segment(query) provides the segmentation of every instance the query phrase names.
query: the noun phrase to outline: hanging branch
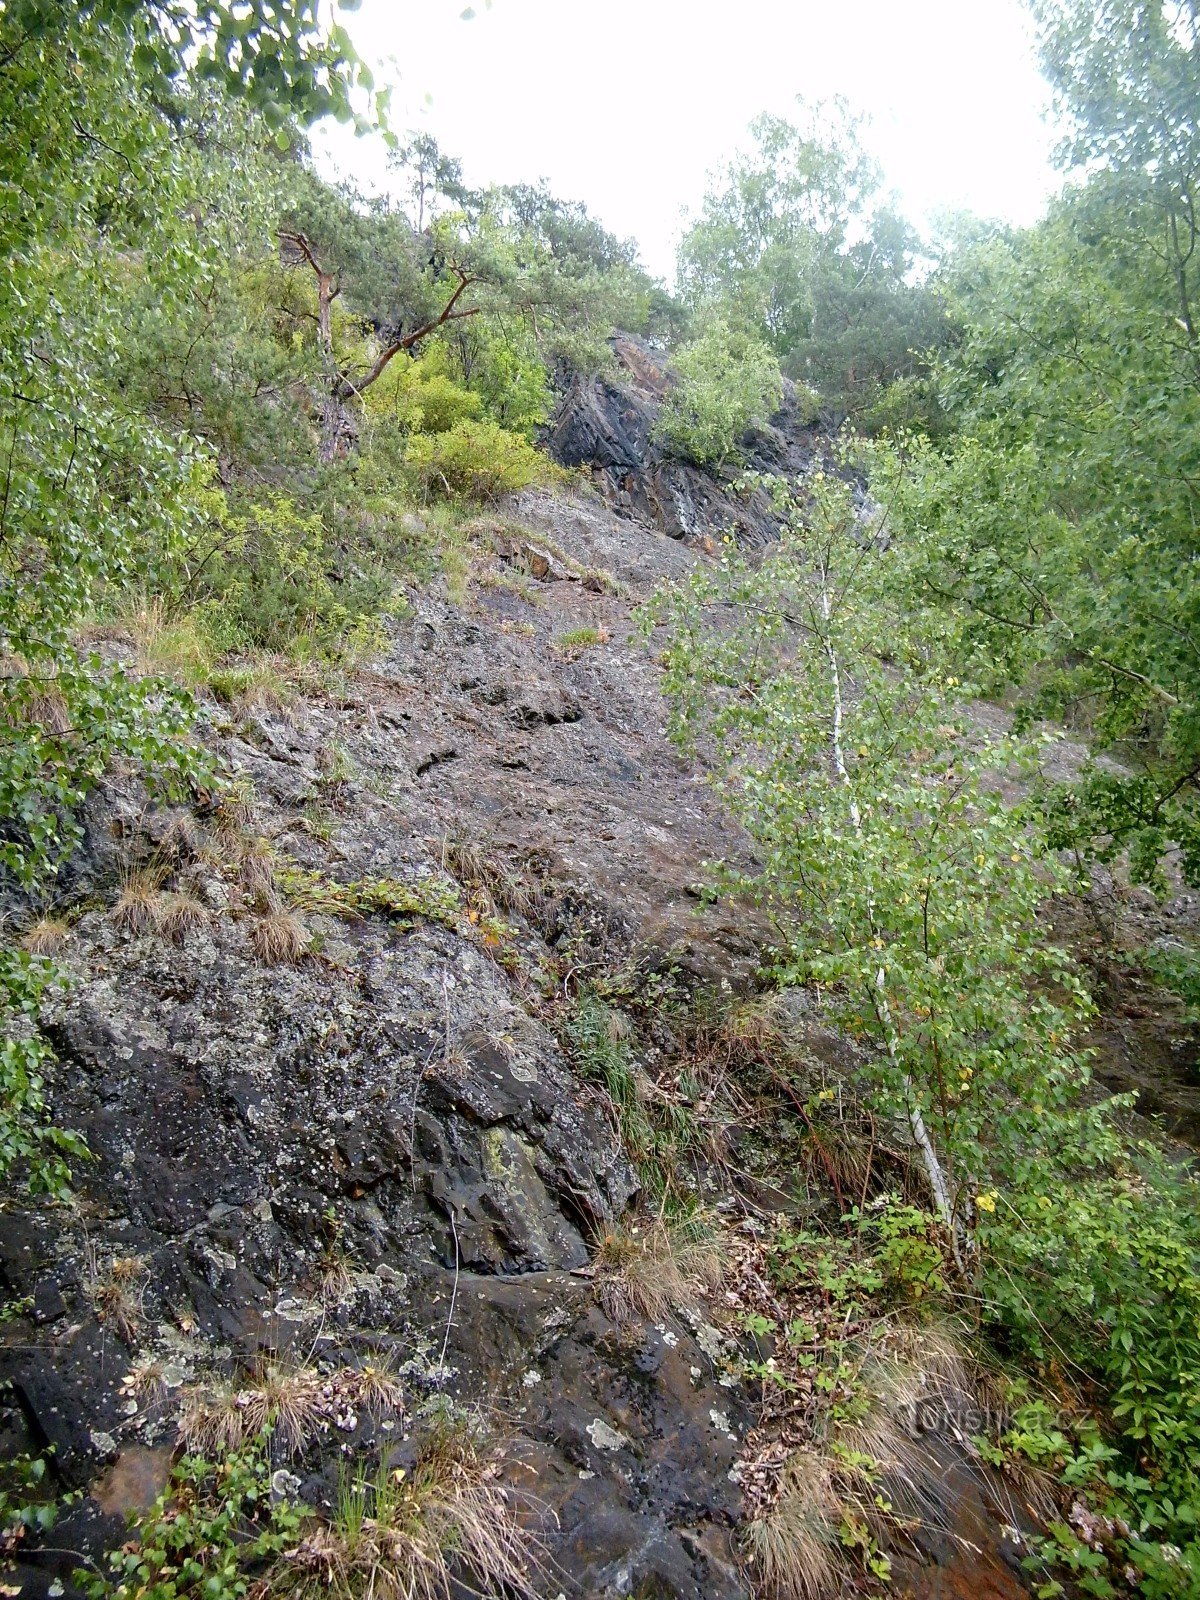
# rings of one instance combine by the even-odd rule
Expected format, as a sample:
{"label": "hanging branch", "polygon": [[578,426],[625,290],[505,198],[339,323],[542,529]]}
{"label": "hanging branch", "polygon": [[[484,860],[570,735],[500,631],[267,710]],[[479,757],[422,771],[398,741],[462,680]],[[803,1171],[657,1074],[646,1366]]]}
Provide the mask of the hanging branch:
{"label": "hanging branch", "polygon": [[461,267],[454,267],[459,283],[438,316],[412,332],[397,339],[381,352],[372,366],[364,376],[354,381],[342,374],[342,399],[360,393],[378,379],[396,354],[411,348],[442,326],[452,321],[463,320],[479,314],[481,308],[476,306],[463,310],[456,309],[457,302],[469,286],[480,281],[478,277],[467,274]]}
{"label": "hanging branch", "polygon": [[341,440],[354,431],[345,409],[345,402],[358,397],[380,378],[396,354],[409,350],[445,324],[479,315],[480,307],[459,308],[459,301],[467,288],[482,280],[456,264],[452,269],[459,281],[439,314],[416,329],[391,341],[363,374],[357,375],[339,366],[334,352],[332,322],[332,304],[341,291],[334,275],[323,267],[306,235],[299,232],[279,231],[278,238],[289,246],[310,266],[317,280],[318,310],[318,338],[328,380],[322,432],[322,459],[331,460],[338,452]]}

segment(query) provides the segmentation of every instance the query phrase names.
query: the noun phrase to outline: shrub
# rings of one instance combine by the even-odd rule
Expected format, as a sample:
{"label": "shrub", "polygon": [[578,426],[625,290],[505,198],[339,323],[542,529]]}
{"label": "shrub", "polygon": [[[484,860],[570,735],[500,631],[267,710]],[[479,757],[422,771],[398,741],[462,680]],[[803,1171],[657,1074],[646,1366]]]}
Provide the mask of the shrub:
{"label": "shrub", "polygon": [[29,1192],[65,1196],[69,1181],[68,1159],[84,1159],[87,1149],[79,1135],[53,1127],[48,1123],[44,1076],[54,1057],[48,1044],[36,1028],[36,1021],[43,999],[59,977],[53,964],[42,956],[16,947],[0,947],[0,1180],[8,1181],[13,1173],[23,1173]]}
{"label": "shrub", "polygon": [[406,465],[415,488],[428,497],[488,502],[550,478],[554,474],[550,462],[522,437],[486,420],[462,420],[443,433],[413,435],[406,452]]}
{"label": "shrub", "polygon": [[82,1573],[78,1576],[92,1600],[235,1600],[245,1595],[252,1579],[296,1544],[305,1510],[273,1495],[266,1433],[238,1452],[226,1454],[219,1463],[188,1455],[175,1467],[167,1490],[140,1522],[133,1537],[109,1556],[110,1575]]}
{"label": "shrub", "polygon": [[448,431],[461,422],[479,418],[483,409],[483,397],[455,380],[444,347],[435,345],[422,358],[406,360],[402,357],[394,360],[379,379],[364,392],[363,401],[367,416],[377,424],[412,434],[436,434]]}
{"label": "shrub", "polygon": [[277,491],[239,502],[211,487],[203,497],[204,520],[201,534],[159,579],[171,613],[193,611],[217,653],[261,649],[303,656],[342,657],[369,641],[373,620],[387,607],[392,586],[379,562],[357,559],[332,537],[326,519],[303,508],[289,495]]}
{"label": "shrub", "polygon": [[719,464],[736,453],[743,434],[753,420],[777,408],[783,391],[777,360],[766,345],[749,334],[733,329],[719,316],[710,322],[702,336],[675,355],[673,366],[678,382],[664,400],[656,426],[656,436],[666,445],[700,465]]}

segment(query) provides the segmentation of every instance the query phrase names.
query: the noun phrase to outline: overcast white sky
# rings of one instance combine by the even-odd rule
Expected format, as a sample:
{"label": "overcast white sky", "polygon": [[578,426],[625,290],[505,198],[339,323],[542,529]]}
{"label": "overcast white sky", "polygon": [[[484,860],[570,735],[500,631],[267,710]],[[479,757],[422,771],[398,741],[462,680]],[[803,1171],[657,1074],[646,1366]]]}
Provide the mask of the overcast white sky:
{"label": "overcast white sky", "polygon": [[[707,176],[742,143],[748,122],[763,109],[788,114],[799,94],[814,100],[842,94],[873,119],[869,139],[907,213],[919,226],[943,206],[1023,223],[1033,220],[1056,184],[1047,159],[1052,138],[1040,117],[1045,98],[1021,0],[666,0],[499,0],[467,22],[459,17],[465,0],[365,0],[347,22],[361,52],[394,87],[393,127],[429,130],[447,153],[461,157],[470,184],[547,180],[560,197],[581,200],[613,232],[638,239],[646,266],[670,281],[682,210],[700,205]],[[386,188],[387,175],[380,143],[334,128],[314,140],[323,170],[350,175],[365,188]]]}

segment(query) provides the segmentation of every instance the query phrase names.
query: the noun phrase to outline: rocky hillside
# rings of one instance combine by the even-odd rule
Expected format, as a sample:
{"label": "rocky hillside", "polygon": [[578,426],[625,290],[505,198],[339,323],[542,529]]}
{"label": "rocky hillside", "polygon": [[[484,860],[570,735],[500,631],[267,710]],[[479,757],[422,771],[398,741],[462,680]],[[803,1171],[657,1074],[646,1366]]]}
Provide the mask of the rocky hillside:
{"label": "rocky hillside", "polygon": [[[649,445],[654,396],[666,380],[645,346],[619,342],[628,381],[581,384],[568,395],[551,439],[556,455],[594,480],[568,492],[532,491],[475,525],[462,590],[415,590],[379,657],[340,687],[205,700],[203,737],[235,782],[188,807],[163,807],[119,772],[90,803],[86,842],[62,884],[61,958],[72,978],[44,1019],[58,1056],[53,1113],[89,1141],[71,1205],[7,1207],[0,1217],[0,1279],[12,1309],[0,1333],[6,1450],[52,1448],[62,1490],[77,1492],[46,1550],[14,1549],[16,1594],[63,1594],[78,1564],[121,1542],[124,1515],[161,1491],[181,1432],[194,1449],[273,1390],[304,1398],[293,1430],[274,1434],[275,1474],[313,1505],[336,1497],[339,1468],[382,1440],[403,1464],[440,1406],[485,1419],[489,1466],[523,1517],[539,1595],[731,1600],[754,1592],[740,1530],[779,1495],[778,1468],[812,1421],[816,1397],[771,1395],[749,1317],[782,1304],[765,1276],[763,1235],[779,1212],[803,1221],[837,1187],[867,1183],[853,1157],[813,1138],[804,1105],[772,1079],[772,1051],[785,1049],[826,1087],[854,1060],[811,1003],[750,1034],[723,1021],[750,995],[766,929],[746,910],[703,899],[704,864],[744,848],[705,781],[668,743],[655,659],[634,631],[634,609],[661,581],[683,574],[732,520],[751,541],[771,536],[768,510]],[[893,1541],[898,1593],[1000,1599],[1021,1594],[1017,1529],[1031,1523],[1020,1489],[988,1474],[973,1456],[961,1410],[979,1400],[960,1355],[924,1332],[885,1357],[906,1378],[886,1419],[886,1493],[911,1509],[912,1537]],[[683,1179],[712,1222],[703,1249],[672,1239],[641,1189],[646,1146],[625,1094],[658,1131],[671,1125]],[[828,447],[787,409],[751,445],[762,468],[800,468]]]}
{"label": "rocky hillside", "polygon": [[785,379],[783,405],[766,426],[755,426],[742,438],[743,460],[721,478],[676,457],[654,438],[654,428],[662,399],[674,381],[658,353],[634,335],[617,334],[611,342],[615,361],[615,375],[573,378],[546,439],[551,452],[564,466],[584,468],[609,507],[619,514],[680,539],[710,546],[732,529],[743,544],[759,547],[777,535],[777,523],[765,494],[734,495],[731,481],[743,471],[795,474],[830,456],[830,439],[800,402],[794,385]]}

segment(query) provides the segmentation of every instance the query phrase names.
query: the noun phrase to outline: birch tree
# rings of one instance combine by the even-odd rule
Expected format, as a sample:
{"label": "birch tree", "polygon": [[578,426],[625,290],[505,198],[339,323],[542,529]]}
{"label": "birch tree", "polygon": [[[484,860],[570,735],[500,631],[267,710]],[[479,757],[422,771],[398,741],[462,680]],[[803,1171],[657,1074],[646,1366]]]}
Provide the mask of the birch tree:
{"label": "birch tree", "polygon": [[740,874],[717,865],[716,882],[725,893],[751,895],[768,911],[776,932],[774,974],[779,984],[816,986],[845,1031],[863,1045],[865,1091],[905,1135],[960,1269],[970,1270],[972,1225],[1037,1148],[1039,1122],[1067,1101],[1086,1076],[1086,1063],[1070,1043],[1090,1004],[1066,954],[1045,939],[1039,909],[1065,878],[1000,790],[1033,757],[1030,748],[987,734],[960,710],[962,686],[937,674],[905,619],[888,606],[887,544],[855,515],[847,486],[818,474],[803,483],[774,485],[786,533],[757,565],[729,545],[721,559],[656,597],[646,622],[660,630],[674,737],[708,754],[716,783],[753,840],[758,866]]}

